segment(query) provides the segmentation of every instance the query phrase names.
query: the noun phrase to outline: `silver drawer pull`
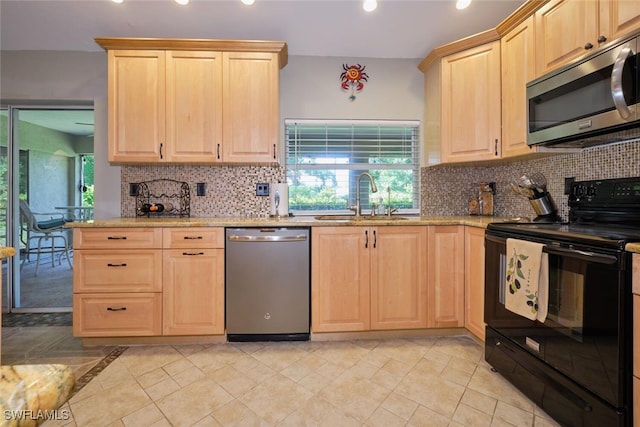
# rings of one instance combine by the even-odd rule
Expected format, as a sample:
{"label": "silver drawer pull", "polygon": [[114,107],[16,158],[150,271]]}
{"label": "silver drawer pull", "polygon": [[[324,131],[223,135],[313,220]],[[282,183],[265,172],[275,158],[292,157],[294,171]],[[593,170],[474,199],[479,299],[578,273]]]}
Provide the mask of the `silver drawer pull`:
{"label": "silver drawer pull", "polygon": [[115,308],[111,307],[107,307],[107,311],[126,311],[126,307],[121,307]]}
{"label": "silver drawer pull", "polygon": [[254,236],[234,235],[230,235],[228,238],[229,241],[244,242],[284,242],[305,241],[307,240],[306,235],[284,236]]}
{"label": "silver drawer pull", "polygon": [[188,236],[184,236],[183,239],[186,240],[201,240],[204,238],[201,236],[194,236],[196,237]]}
{"label": "silver drawer pull", "polygon": [[186,252],[181,253],[185,256],[201,256],[205,254],[202,252],[192,253]]}
{"label": "silver drawer pull", "polygon": [[128,238],[125,236],[108,236],[107,239],[110,240],[125,240]]}
{"label": "silver drawer pull", "polygon": [[127,265],[126,263],[116,264],[108,263],[107,266],[110,267],[126,267]]}

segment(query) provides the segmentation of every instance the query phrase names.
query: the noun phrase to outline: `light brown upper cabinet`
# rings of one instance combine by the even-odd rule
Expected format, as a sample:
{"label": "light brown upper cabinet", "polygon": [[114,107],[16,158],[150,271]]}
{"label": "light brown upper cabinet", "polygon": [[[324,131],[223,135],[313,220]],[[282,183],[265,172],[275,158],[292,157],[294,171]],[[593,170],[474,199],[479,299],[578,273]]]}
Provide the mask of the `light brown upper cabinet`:
{"label": "light brown upper cabinet", "polygon": [[502,158],[521,156],[537,152],[537,148],[530,148],[527,144],[527,128],[528,124],[527,109],[526,84],[535,78],[534,43],[534,31],[533,24],[534,20],[531,16],[501,38],[501,46],[502,124]]}
{"label": "light brown upper cabinet", "polygon": [[278,163],[279,71],[287,62],[287,47],[285,42],[166,39],[146,39],[98,38],[97,42],[108,51],[108,71],[109,161],[123,163],[214,163],[219,162],[242,163]]}
{"label": "light brown upper cabinet", "polygon": [[590,53],[599,46],[630,33],[640,28],[640,1],[636,0],[552,0],[535,12],[536,39],[536,75],[541,76],[586,54]]}
{"label": "light brown upper cabinet", "polygon": [[425,124],[426,164],[449,163],[488,160],[499,158],[501,154],[501,130],[500,69],[500,41],[494,41],[445,56],[431,64],[425,71]]}
{"label": "light brown upper cabinet", "polygon": [[276,162],[278,154],[279,116],[279,68],[276,54],[249,52],[227,52],[224,57],[224,74],[227,78],[224,85],[223,132],[225,144],[223,146],[223,158],[225,162]]}

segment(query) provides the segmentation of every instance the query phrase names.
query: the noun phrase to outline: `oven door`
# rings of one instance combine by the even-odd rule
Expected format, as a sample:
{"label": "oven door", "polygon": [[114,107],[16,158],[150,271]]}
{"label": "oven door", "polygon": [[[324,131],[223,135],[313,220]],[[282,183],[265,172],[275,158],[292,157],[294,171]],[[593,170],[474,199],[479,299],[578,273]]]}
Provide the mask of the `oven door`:
{"label": "oven door", "polygon": [[616,407],[622,407],[627,393],[624,376],[629,374],[630,346],[625,340],[630,340],[630,324],[627,318],[630,314],[630,282],[624,270],[624,252],[609,250],[596,251],[592,248],[547,242],[544,251],[548,253],[549,265],[549,294],[548,317],[544,323],[529,320],[506,309],[504,304],[505,296],[506,237],[494,236],[488,233],[485,240],[486,250],[486,269],[485,322],[518,346]]}

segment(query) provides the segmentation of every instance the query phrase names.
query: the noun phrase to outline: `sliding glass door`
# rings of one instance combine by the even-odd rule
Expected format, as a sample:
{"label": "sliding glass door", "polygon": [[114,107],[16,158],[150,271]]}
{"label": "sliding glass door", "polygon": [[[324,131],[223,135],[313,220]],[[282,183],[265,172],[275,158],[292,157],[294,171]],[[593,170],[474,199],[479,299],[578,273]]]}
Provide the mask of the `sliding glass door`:
{"label": "sliding glass door", "polygon": [[0,212],[4,221],[2,227],[6,245],[15,247],[18,254],[2,268],[6,278],[3,282],[3,311],[69,311],[72,304],[72,280],[73,246],[71,230],[63,226],[65,222],[83,219],[76,216],[77,212],[84,212],[92,210],[86,203],[93,200],[85,195],[94,188],[87,186],[86,165],[87,159],[93,159],[93,109],[89,107],[46,106],[42,107],[8,106],[1,111],[4,126],[0,155],[0,167],[7,165],[2,177],[6,195],[0,193]]}

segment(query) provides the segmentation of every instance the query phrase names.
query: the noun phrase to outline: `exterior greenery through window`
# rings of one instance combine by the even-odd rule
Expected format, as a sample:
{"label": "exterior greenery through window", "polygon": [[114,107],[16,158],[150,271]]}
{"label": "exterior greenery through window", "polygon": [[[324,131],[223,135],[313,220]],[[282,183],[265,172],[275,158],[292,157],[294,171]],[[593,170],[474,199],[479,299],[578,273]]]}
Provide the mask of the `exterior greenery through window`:
{"label": "exterior greenery through window", "polygon": [[362,180],[360,195],[363,214],[367,214],[375,206],[379,212],[388,208],[390,191],[392,208],[397,208],[404,213],[414,213],[419,211],[419,160],[418,145],[419,121],[368,121],[285,120],[287,154],[286,176],[289,187],[289,210],[300,213],[313,213],[327,211],[344,211],[355,204],[358,175],[368,171],[373,177],[379,193],[372,193],[368,180]]}

